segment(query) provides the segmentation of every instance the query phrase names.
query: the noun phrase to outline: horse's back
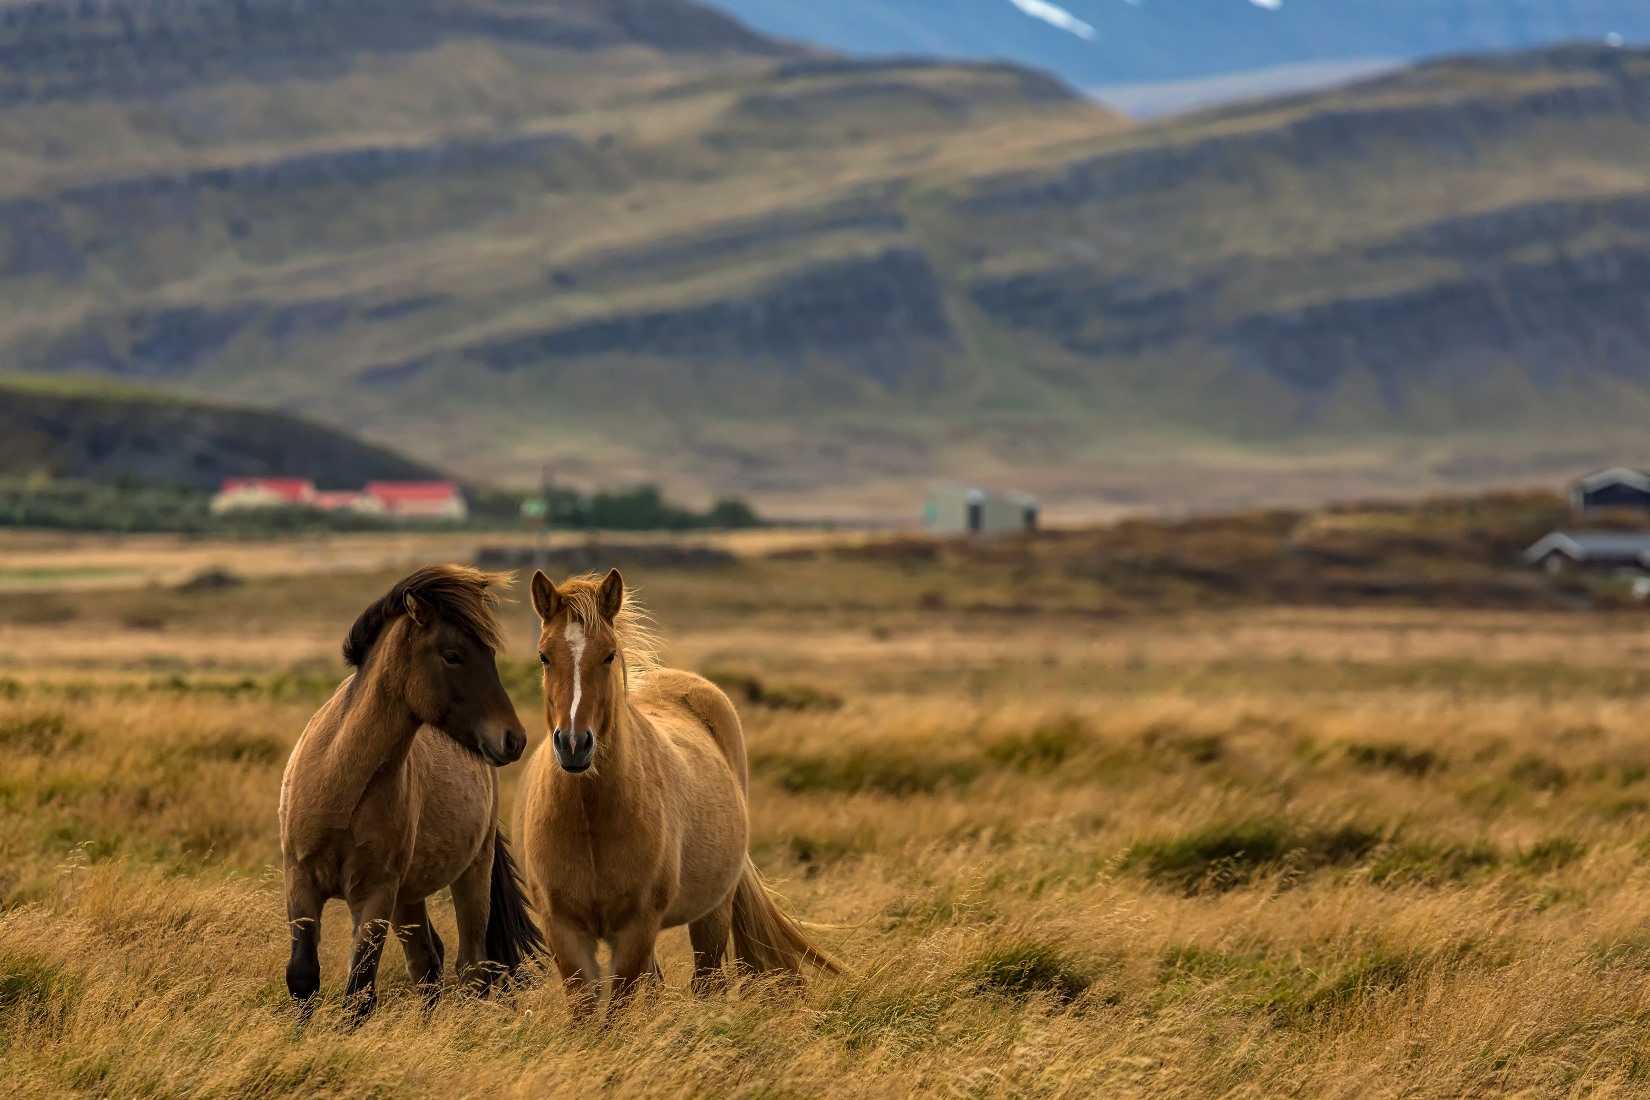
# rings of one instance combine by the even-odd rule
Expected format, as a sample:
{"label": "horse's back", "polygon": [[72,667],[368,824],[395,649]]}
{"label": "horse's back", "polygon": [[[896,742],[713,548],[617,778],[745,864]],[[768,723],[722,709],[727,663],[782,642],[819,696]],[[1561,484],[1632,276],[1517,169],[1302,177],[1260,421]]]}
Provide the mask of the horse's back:
{"label": "horse's back", "polygon": [[690,752],[702,745],[706,735],[732,770],[742,794],[746,793],[748,785],[747,753],[741,724],[735,707],[724,691],[704,677],[679,669],[658,669],[647,674],[632,696],[633,703],[653,721],[659,731]]}

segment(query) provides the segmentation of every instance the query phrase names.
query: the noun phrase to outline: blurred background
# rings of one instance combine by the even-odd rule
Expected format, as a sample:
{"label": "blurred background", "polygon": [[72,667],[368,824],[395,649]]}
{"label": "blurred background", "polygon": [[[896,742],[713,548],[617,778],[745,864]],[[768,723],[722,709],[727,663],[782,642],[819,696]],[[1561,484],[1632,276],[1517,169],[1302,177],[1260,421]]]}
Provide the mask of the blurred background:
{"label": "blurred background", "polygon": [[[1650,471],[1650,4],[1637,0],[0,0],[0,1061],[11,1096],[535,1096],[590,1089],[645,1096],[1643,1096],[1650,1069]],[[349,921],[328,916],[318,1024],[295,1030],[285,984],[276,805],[289,748],[338,685],[346,624],[413,567],[436,560],[563,574],[618,566],[659,617],[670,665],[704,673],[735,699],[749,746],[751,856],[852,968],[797,995],[688,998],[684,933],[661,950],[667,988],[632,1028],[569,1028],[555,982],[518,991],[513,1008],[450,996],[435,1014],[390,961],[378,1018],[356,1033],[338,1026]],[[544,734],[536,615],[512,602],[498,667],[535,745]],[[505,821],[523,768],[502,771]]]}
{"label": "blurred background", "polygon": [[543,481],[585,496],[657,486],[658,504],[703,516],[727,497],[767,518],[914,523],[931,482],[943,479],[1033,492],[1045,521],[1546,482],[1638,457],[1650,393],[1650,53],[1650,10],[1637,0],[727,0],[0,0],[0,466],[8,515],[114,508],[113,489],[209,493],[234,476],[287,476],[354,493],[372,479],[452,480],[503,517]]}

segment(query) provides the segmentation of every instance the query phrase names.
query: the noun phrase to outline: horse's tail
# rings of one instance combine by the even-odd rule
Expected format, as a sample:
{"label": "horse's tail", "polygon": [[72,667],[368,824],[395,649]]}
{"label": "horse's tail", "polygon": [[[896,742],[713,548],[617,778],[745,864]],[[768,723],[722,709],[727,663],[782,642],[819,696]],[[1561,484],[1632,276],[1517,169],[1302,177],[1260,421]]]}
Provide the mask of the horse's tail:
{"label": "horse's tail", "polygon": [[502,829],[496,826],[490,889],[490,911],[485,936],[485,949],[488,960],[513,975],[525,961],[544,952],[545,944],[541,933],[533,921],[526,896]]}
{"label": "horse's tail", "polygon": [[732,939],[736,960],[758,973],[779,971],[800,974],[804,962],[829,973],[841,973],[840,964],[812,943],[802,925],[780,908],[778,896],[766,883],[748,856],[732,900]]}

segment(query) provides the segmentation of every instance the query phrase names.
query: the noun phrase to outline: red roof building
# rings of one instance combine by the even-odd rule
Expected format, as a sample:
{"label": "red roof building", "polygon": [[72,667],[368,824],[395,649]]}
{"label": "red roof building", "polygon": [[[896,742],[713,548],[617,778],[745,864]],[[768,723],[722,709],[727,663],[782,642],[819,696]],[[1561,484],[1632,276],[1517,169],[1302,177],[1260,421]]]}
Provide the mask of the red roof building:
{"label": "red roof building", "polygon": [[297,478],[273,478],[237,477],[225,479],[211,502],[211,510],[218,514],[240,510],[285,507],[311,507],[318,493],[312,480]]}
{"label": "red roof building", "polygon": [[301,507],[333,512],[351,512],[403,520],[463,521],[468,515],[467,503],[460,487],[451,481],[398,482],[394,481],[370,481],[363,490],[318,491],[311,480],[298,478],[263,478],[242,477],[225,479],[210,505],[215,514],[244,510],[287,507]]}
{"label": "red roof building", "polygon": [[374,481],[366,485],[362,495],[378,504],[387,517],[403,519],[428,519],[461,521],[468,517],[467,503],[459,487],[451,481],[407,482]]}
{"label": "red roof building", "polygon": [[323,490],[316,492],[310,502],[310,506],[327,512],[339,512],[376,511],[375,505],[361,492],[353,490],[343,490],[337,491]]}

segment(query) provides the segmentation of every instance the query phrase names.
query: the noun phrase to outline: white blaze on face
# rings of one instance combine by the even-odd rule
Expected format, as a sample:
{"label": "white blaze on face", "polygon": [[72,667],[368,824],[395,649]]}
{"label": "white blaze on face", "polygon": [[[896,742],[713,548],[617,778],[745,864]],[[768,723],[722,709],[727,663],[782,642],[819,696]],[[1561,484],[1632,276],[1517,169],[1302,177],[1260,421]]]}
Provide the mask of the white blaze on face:
{"label": "white blaze on face", "polygon": [[578,730],[577,722],[582,692],[582,657],[587,641],[582,625],[574,621],[567,626],[566,637],[571,650],[573,683],[572,699],[570,708],[568,732],[570,736]]}

